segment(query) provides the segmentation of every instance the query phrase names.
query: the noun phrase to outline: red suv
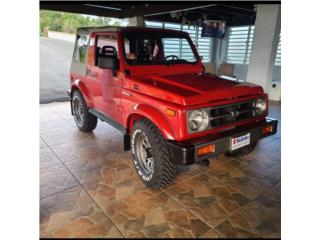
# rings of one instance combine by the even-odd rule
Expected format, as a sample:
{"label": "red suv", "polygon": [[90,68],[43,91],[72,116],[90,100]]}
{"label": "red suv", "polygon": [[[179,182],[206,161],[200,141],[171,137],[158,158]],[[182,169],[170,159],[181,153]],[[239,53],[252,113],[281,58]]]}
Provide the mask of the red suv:
{"label": "red suv", "polygon": [[71,111],[77,126],[80,130],[86,132],[91,131],[96,128],[98,118],[110,124],[122,132],[124,137],[124,150],[131,150],[133,162],[139,175],[146,186],[153,188],[163,187],[170,183],[175,176],[177,164],[189,165],[225,153],[236,155],[250,152],[260,139],[275,134],[277,127],[277,120],[267,118],[268,110],[268,98],[261,87],[253,84],[228,80],[210,73],[206,73],[196,49],[188,33],[179,31],[132,27],[109,27],[93,28],[78,28],[70,74],[70,88]]}

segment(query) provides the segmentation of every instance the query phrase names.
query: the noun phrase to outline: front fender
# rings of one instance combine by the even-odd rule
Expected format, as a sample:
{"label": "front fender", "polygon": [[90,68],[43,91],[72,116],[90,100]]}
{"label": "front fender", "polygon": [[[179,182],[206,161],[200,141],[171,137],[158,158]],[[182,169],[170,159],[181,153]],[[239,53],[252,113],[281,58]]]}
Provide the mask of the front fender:
{"label": "front fender", "polygon": [[88,107],[92,107],[92,101],[90,96],[89,91],[85,84],[79,79],[78,79],[74,81],[71,86],[71,97],[72,95],[74,90],[78,89],[81,93],[84,98],[86,103]]}
{"label": "front fender", "polygon": [[170,140],[174,140],[175,139],[175,135],[172,127],[168,121],[163,113],[162,113],[157,109],[149,105],[143,104],[138,104],[134,109],[136,110],[131,114],[137,114],[144,117],[148,119],[156,125],[166,139]]}

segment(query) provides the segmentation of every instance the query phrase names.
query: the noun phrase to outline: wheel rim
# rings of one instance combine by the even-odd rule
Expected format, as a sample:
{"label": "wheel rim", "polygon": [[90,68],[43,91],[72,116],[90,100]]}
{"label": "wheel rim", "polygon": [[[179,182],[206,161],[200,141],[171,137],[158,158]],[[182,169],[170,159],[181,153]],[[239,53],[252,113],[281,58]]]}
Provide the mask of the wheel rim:
{"label": "wheel rim", "polygon": [[152,152],[151,146],[147,137],[142,132],[137,138],[135,146],[135,150],[137,154],[137,159],[144,175],[149,175],[153,174],[154,170],[154,160]]}
{"label": "wheel rim", "polygon": [[81,126],[83,123],[84,113],[82,105],[79,99],[77,98],[76,97],[73,101],[73,107],[76,124]]}

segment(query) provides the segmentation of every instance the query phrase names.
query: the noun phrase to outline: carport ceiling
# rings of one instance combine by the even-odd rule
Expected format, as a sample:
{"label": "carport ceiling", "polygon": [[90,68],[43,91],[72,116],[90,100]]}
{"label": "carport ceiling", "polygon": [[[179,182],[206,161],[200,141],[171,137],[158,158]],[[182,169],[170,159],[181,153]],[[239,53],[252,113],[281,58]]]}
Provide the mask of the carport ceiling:
{"label": "carport ceiling", "polygon": [[181,11],[185,14],[187,19],[191,21],[195,21],[205,14],[209,20],[225,20],[229,26],[251,25],[254,24],[256,15],[255,7],[253,3],[223,3],[219,2],[185,3],[180,3],[170,4],[170,2],[162,3],[116,3],[104,2],[62,3],[49,2],[45,1],[40,1],[40,9],[83,14],[93,15],[105,17],[124,18],[128,18],[138,16],[143,16],[147,20],[157,21],[174,22],[181,23],[175,18],[171,17],[171,12]]}

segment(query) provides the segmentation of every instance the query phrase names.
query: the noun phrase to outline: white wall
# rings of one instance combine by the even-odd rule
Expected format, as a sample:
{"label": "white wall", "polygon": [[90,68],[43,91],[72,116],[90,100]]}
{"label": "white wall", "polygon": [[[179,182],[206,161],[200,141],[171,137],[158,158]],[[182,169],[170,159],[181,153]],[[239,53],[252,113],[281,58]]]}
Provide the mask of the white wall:
{"label": "white wall", "polygon": [[[238,77],[240,79],[246,80],[247,79],[248,67],[250,65],[246,64],[235,64],[235,66],[234,75]],[[281,82],[281,66],[274,66],[273,71],[273,75],[272,80],[276,82]]]}
{"label": "white wall", "polygon": [[252,44],[252,48],[250,56],[250,63],[248,69],[247,77],[247,81],[262,86],[266,93],[270,94],[272,90],[273,71],[278,43],[281,25],[281,13],[280,4],[257,4],[257,14],[255,24],[255,28],[253,36]]}
{"label": "white wall", "polygon": [[[274,66],[273,71],[272,86],[269,93],[269,98],[270,100],[279,101],[281,100],[281,66]],[[236,76],[240,79],[246,80],[247,79],[248,65],[246,64],[235,64],[234,76],[235,75]]]}
{"label": "white wall", "polygon": [[[273,69],[272,86],[269,93],[269,98],[270,100],[279,101],[281,100],[281,66],[274,66]],[[248,64],[235,64],[235,66],[234,75],[238,77],[240,79],[246,80],[247,78],[248,68]]]}
{"label": "white wall", "polygon": [[281,82],[281,66],[274,66],[273,71],[273,81],[280,82]]}

